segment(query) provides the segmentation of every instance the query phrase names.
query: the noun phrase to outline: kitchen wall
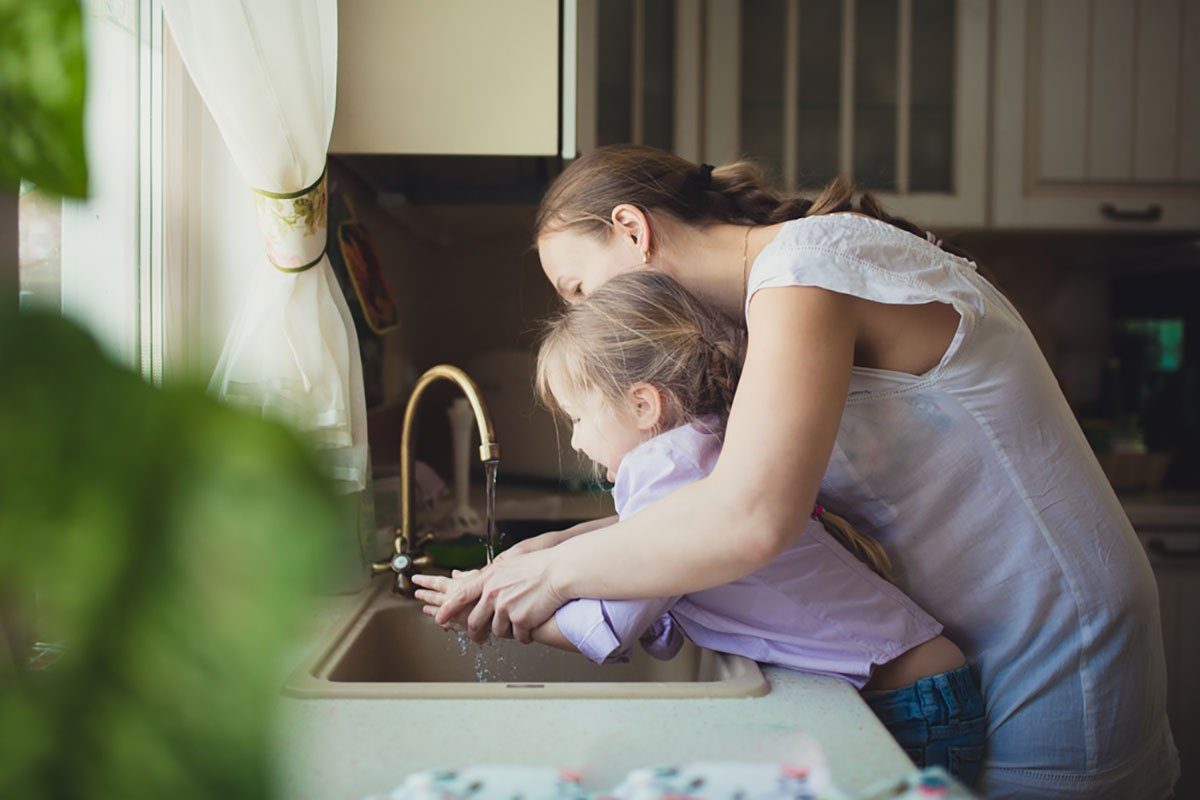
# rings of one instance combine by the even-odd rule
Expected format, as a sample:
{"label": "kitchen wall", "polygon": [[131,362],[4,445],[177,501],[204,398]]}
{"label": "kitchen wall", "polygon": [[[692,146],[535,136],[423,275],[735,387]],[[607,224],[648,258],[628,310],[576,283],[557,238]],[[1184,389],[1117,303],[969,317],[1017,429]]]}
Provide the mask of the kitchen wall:
{"label": "kitchen wall", "polygon": [[[556,308],[557,297],[541,272],[537,257],[530,244],[535,206],[526,204],[458,205],[410,204],[382,195],[340,159],[332,159],[330,174],[337,187],[349,196],[358,220],[369,227],[390,288],[400,312],[400,329],[385,336],[384,403],[373,410],[370,428],[374,463],[385,467],[398,458],[401,407],[413,382],[424,369],[442,362],[469,368],[480,356],[513,350],[533,352],[536,321]],[[576,458],[559,447],[549,416],[535,405],[530,387],[522,413],[534,419],[520,430],[525,441],[500,440],[509,467],[529,447],[542,453],[540,474],[547,479],[558,473],[558,456],[563,455],[565,473],[574,473]],[[419,455],[449,479],[449,433],[444,411],[456,392],[448,385],[431,387],[419,418]],[[535,430],[537,442],[530,442],[525,431]],[[511,469],[502,469],[501,478],[512,477]]]}

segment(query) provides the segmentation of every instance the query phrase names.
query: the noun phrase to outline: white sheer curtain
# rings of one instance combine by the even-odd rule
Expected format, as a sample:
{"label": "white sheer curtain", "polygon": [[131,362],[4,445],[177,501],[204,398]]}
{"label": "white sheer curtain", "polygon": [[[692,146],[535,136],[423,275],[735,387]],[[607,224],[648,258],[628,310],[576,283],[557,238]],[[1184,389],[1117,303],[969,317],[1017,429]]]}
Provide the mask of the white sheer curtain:
{"label": "white sheer curtain", "polygon": [[337,0],[162,0],[163,11],[182,59],[249,188],[255,191],[263,246],[244,255],[245,296],[225,343],[209,389],[222,399],[286,421],[312,438],[328,471],[348,492],[364,488],[367,468],[366,414],[359,352],[349,311],[326,256],[325,160],[335,111],[337,51]]}

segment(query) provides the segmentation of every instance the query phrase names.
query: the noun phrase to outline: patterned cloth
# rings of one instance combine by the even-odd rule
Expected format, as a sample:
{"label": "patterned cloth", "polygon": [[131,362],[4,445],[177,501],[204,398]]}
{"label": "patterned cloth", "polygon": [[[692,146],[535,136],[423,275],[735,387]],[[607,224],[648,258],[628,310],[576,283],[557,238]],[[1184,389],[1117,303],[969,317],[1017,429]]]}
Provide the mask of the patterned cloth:
{"label": "patterned cloth", "polygon": [[390,794],[371,796],[363,800],[883,800],[957,800],[973,797],[938,767],[917,771],[898,780],[879,783],[858,794],[840,792],[820,767],[743,763],[701,762],[678,767],[650,767],[633,770],[612,792],[590,792],[582,788],[580,773],[548,767],[505,765],[482,765],[456,769],[424,771],[411,775]]}

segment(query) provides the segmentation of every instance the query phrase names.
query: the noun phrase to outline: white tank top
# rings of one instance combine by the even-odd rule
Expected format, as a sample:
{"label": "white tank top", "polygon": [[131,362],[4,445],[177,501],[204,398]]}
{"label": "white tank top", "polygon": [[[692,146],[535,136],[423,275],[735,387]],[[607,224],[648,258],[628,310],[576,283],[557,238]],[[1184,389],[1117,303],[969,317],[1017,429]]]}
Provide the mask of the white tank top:
{"label": "white tank top", "polygon": [[939,364],[921,376],[855,366],[835,446],[820,491],[821,502],[882,543],[893,561],[898,586],[945,626],[945,634],[963,649],[983,688],[990,719],[983,790],[990,796],[1165,797],[1179,770],[1165,715],[1165,672],[1156,583],[1141,547],[1034,339],[1012,304],[974,270],[974,265],[888,223],[855,214],[839,213],[788,222],[757,258],[750,273],[745,313],[755,292],[776,287],[812,286],[888,304],[950,303],[961,317],[957,332]]}

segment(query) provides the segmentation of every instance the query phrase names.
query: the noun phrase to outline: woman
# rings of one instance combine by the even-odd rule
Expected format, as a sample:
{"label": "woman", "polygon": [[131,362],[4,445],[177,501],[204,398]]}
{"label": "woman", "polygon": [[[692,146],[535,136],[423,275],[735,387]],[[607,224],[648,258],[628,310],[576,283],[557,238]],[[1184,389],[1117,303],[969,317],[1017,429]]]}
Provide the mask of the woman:
{"label": "woman", "polygon": [[[854,210],[848,188],[835,182],[815,201],[781,198],[764,186],[760,172],[744,162],[715,169],[648,148],[623,146],[599,149],[571,164],[550,188],[538,213],[536,238],[545,274],[569,303],[616,275],[635,269],[660,269],[717,310],[747,321],[748,349],[720,457],[711,473],[595,536],[580,535],[612,519],[548,535],[455,586],[437,616],[445,624],[465,611],[473,638],[494,634],[529,641],[529,632],[571,599],[660,597],[704,590],[749,575],[781,553],[819,495],[888,549],[898,585],[943,624],[979,677],[989,711],[987,755],[979,788],[988,797],[1165,797],[1179,770],[1165,715],[1165,674],[1156,589],[1147,559],[1029,331],[1011,304],[966,261],[864,197]],[[636,551],[654,570],[628,570],[629,553]]]}

